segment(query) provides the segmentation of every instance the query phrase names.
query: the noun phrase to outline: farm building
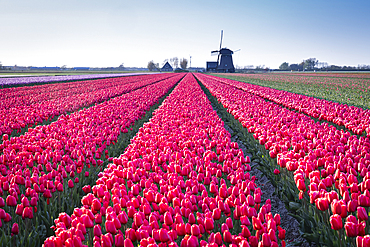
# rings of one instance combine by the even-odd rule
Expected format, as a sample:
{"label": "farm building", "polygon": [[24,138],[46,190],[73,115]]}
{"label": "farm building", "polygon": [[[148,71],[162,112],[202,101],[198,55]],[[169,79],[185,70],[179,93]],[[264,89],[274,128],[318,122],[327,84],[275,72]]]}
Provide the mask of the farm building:
{"label": "farm building", "polygon": [[171,65],[167,62],[166,62],[162,68],[161,71],[167,71],[165,72],[172,71],[173,71],[173,69]]}
{"label": "farm building", "polygon": [[213,71],[214,73],[217,69],[217,62],[207,62],[206,65],[206,69],[207,73],[209,71]]}

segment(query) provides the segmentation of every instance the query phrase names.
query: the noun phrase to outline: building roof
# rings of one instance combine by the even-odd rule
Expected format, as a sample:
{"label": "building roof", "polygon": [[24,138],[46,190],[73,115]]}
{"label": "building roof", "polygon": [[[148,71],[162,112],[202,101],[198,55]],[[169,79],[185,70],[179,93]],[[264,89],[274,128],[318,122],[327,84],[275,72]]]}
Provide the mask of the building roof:
{"label": "building roof", "polygon": [[172,71],[173,71],[173,69],[171,65],[167,62],[166,62],[162,68],[161,70]]}

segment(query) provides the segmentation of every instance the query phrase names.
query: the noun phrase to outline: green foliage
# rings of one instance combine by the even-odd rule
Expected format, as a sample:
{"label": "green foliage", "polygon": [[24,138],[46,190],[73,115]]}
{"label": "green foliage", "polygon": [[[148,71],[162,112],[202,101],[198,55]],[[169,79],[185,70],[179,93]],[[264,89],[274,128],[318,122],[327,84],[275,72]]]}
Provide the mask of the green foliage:
{"label": "green foliage", "polygon": [[305,70],[313,70],[318,63],[318,60],[315,58],[310,58],[305,60],[304,59],[304,64],[303,66]]}
{"label": "green foliage", "polygon": [[159,65],[158,63],[154,63],[152,59],[150,62],[149,60],[147,67],[149,71],[152,71],[159,70]]}
{"label": "green foliage", "polygon": [[289,64],[290,63],[285,62],[283,63],[279,66],[280,71],[281,70],[289,70],[290,69]]}

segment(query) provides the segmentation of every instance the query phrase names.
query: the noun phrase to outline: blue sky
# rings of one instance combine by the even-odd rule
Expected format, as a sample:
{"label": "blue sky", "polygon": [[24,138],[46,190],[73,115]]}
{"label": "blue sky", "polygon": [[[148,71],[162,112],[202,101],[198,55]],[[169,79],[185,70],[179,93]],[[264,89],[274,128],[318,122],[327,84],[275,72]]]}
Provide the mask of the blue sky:
{"label": "blue sky", "polygon": [[205,67],[206,61],[217,60],[209,53],[219,47],[220,31],[224,30],[223,46],[233,50],[242,49],[233,56],[235,66],[255,65],[264,65],[271,68],[277,68],[283,62],[298,63],[307,58],[314,57],[320,61],[338,65],[347,65],[370,64],[370,1],[365,0],[341,1],[297,1],[255,0],[233,1],[140,1],[108,0],[104,1],[88,0],[70,1],[24,0],[0,1],[0,60],[3,65],[36,66],[88,66],[95,67],[118,66],[122,63],[128,67],[146,67],[148,61],[153,60],[162,66],[164,59],[175,57],[188,59],[192,56],[191,66]]}

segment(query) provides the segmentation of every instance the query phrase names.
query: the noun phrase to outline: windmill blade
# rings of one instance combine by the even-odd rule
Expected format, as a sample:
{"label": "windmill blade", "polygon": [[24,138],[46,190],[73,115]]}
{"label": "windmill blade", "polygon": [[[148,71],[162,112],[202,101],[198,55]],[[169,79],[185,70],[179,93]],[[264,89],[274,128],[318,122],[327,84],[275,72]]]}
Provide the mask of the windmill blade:
{"label": "windmill blade", "polygon": [[213,51],[211,51],[211,54],[212,56],[220,54],[219,53],[219,51],[217,50]]}
{"label": "windmill blade", "polygon": [[223,30],[221,30],[221,35],[220,46],[219,50],[221,50],[222,44],[223,34]]}
{"label": "windmill blade", "polygon": [[[220,45],[219,52],[220,50],[221,52],[222,42],[223,34],[223,30],[221,30],[221,36]],[[217,63],[217,67],[218,69],[220,54],[220,52],[218,54]]]}
{"label": "windmill blade", "polygon": [[237,49],[239,50],[233,51],[234,53],[240,51],[242,49]]}

